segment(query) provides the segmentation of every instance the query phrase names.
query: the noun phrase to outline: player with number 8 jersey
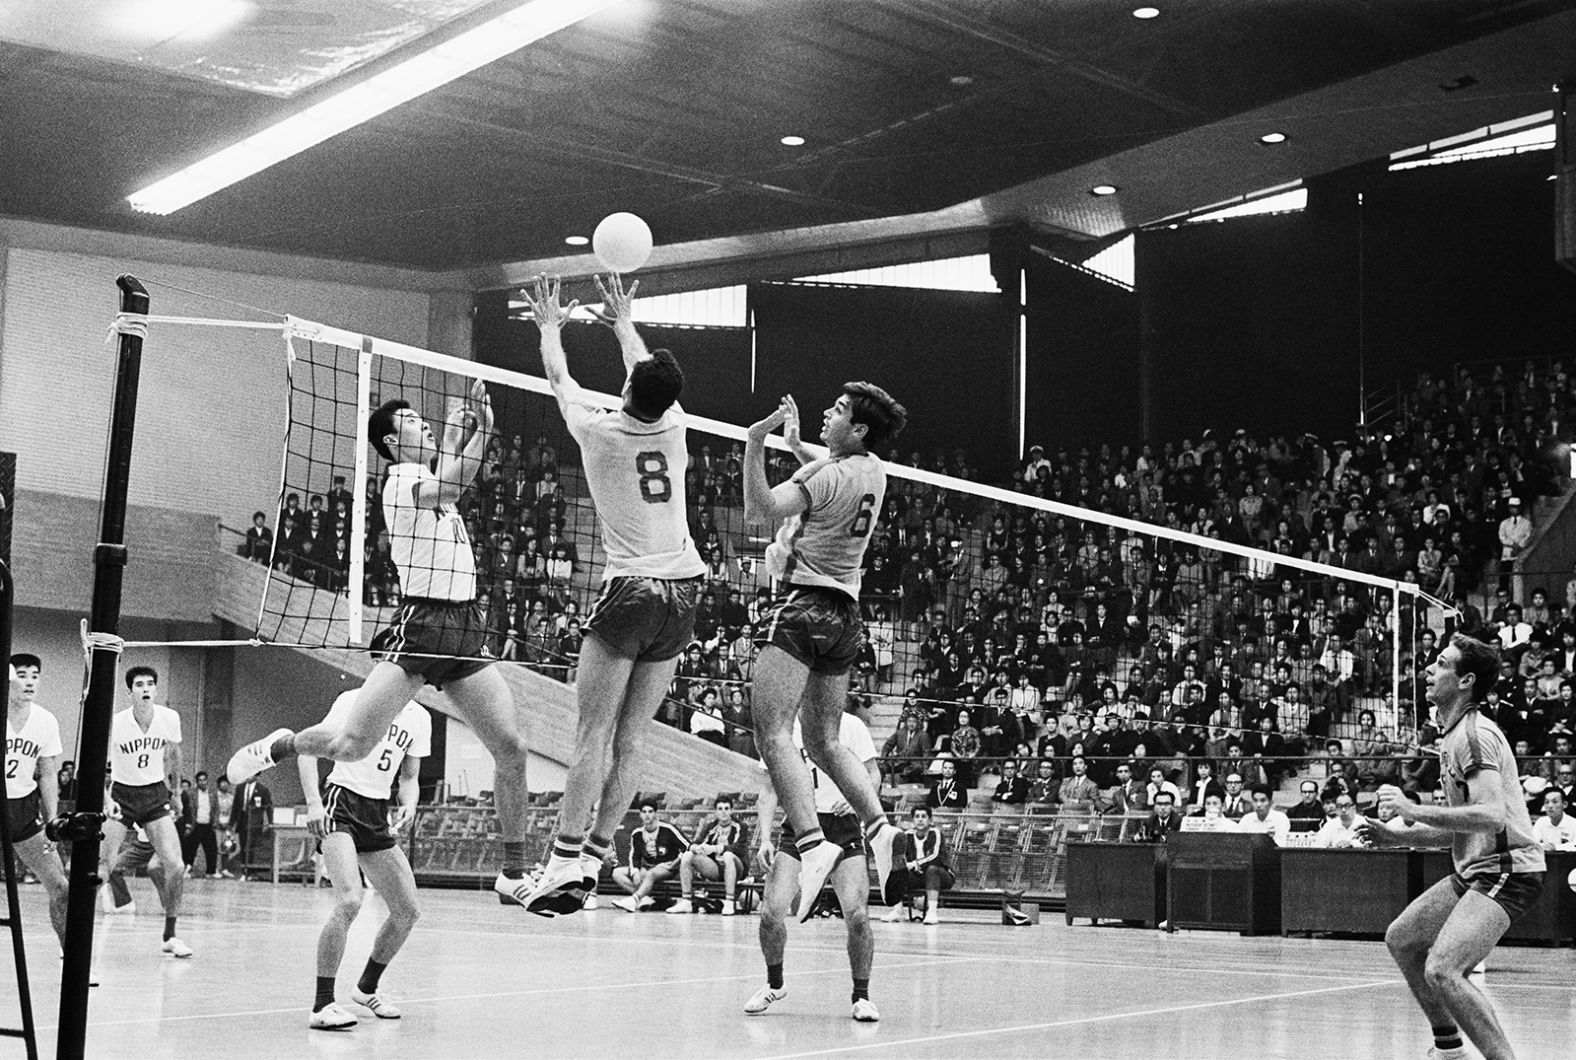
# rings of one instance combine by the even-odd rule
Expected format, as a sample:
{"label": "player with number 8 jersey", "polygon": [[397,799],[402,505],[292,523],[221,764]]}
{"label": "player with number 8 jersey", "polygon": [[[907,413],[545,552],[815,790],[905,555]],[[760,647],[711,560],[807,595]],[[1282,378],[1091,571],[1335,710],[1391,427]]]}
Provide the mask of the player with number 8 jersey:
{"label": "player with number 8 jersey", "polygon": [[576,685],[579,724],[553,852],[539,881],[521,897],[528,910],[547,917],[579,911],[597,878],[639,779],[637,754],[692,634],[704,565],[689,534],[684,479],[688,458],[685,417],[678,403],[684,376],[671,351],[648,352],[632,321],[632,301],[638,282],[625,291],[617,274],[596,280],[604,304],[598,316],[618,337],[626,373],[622,407],[612,411],[588,401],[569,373],[560,330],[575,304],[562,305],[558,282],[539,277],[528,296],[539,331],[544,370],[570,433],[581,448],[586,481],[598,516],[607,559],[602,591],[588,618]]}

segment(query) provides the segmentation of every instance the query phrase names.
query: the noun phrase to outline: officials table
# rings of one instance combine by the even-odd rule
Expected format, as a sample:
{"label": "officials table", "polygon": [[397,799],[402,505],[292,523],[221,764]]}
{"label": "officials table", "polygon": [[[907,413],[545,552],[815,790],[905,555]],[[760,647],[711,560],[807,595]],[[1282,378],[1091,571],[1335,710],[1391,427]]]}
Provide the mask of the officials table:
{"label": "officials table", "polygon": [[1324,849],[1309,847],[1281,849],[1281,900],[1282,932],[1330,932],[1383,935],[1396,916],[1424,889],[1420,884],[1422,866],[1419,852],[1401,848],[1361,849]]}
{"label": "officials table", "polygon": [[1068,841],[1066,848],[1067,863],[1065,919],[1070,925],[1075,917],[1088,917],[1094,922],[1104,919],[1142,922],[1153,927],[1164,918],[1163,862],[1156,855],[1165,849],[1151,844],[1086,841]]}

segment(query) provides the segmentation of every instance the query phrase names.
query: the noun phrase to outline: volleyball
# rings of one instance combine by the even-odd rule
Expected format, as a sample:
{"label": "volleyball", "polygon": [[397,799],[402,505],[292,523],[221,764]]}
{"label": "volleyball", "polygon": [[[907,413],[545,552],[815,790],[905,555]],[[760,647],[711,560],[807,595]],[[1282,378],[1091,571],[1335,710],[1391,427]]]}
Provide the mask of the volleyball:
{"label": "volleyball", "polygon": [[1573,869],[1569,874],[1567,878],[1567,882],[1572,891],[1576,891],[1576,869]]}
{"label": "volleyball", "polygon": [[653,248],[653,236],[645,220],[631,213],[619,212],[608,215],[597,225],[592,238],[593,251],[602,265],[613,272],[626,273],[640,268],[647,260]]}

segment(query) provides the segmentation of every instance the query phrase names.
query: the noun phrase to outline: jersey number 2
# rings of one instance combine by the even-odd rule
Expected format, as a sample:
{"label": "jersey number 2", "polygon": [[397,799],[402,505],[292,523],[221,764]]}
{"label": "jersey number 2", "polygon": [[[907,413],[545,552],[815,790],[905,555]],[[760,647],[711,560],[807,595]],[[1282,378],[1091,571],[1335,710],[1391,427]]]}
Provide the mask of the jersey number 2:
{"label": "jersey number 2", "polygon": [[635,459],[640,491],[643,500],[649,503],[666,503],[672,499],[671,481],[668,475],[668,462],[665,454],[660,451],[645,451],[637,454]]}
{"label": "jersey number 2", "polygon": [[849,527],[848,536],[857,538],[866,536],[870,533],[875,503],[875,496],[871,493],[862,495],[856,515]]}

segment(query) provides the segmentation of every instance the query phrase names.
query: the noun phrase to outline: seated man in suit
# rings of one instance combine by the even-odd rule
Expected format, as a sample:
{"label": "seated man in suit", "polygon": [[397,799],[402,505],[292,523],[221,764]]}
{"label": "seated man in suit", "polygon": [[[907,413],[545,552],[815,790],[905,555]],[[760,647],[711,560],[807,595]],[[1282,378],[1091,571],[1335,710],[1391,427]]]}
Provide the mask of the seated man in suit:
{"label": "seated man in suit", "polygon": [[1175,796],[1169,791],[1162,790],[1156,794],[1150,816],[1138,834],[1139,841],[1148,842],[1165,842],[1170,835],[1181,829],[1182,815],[1175,810]]}
{"label": "seated man in suit", "polygon": [[917,806],[912,812],[912,830],[904,833],[897,841],[894,851],[894,862],[903,864],[905,871],[895,870],[888,885],[889,890],[888,901],[896,897],[895,907],[883,919],[888,922],[900,921],[907,914],[901,905],[901,897],[911,892],[924,889],[924,923],[931,926],[938,923],[940,892],[951,888],[955,882],[955,877],[950,867],[945,842],[939,829],[933,828],[931,811]]}
{"label": "seated man in suit", "polygon": [[1002,765],[1002,778],[996,787],[992,797],[993,803],[1022,804],[1028,800],[1029,786],[1027,779],[1019,772],[1016,762],[1008,758]]}
{"label": "seated man in suit", "polygon": [[1092,809],[1095,801],[1099,794],[1099,790],[1094,780],[1087,775],[1087,764],[1083,756],[1077,756],[1072,759],[1072,775],[1063,781],[1059,791],[1059,800],[1065,806],[1069,804],[1080,805]]}
{"label": "seated man in suit", "polygon": [[931,810],[941,809],[960,811],[966,808],[968,800],[967,792],[958,779],[955,763],[950,759],[943,759],[941,776],[933,782],[931,790],[927,795],[926,806]]}

